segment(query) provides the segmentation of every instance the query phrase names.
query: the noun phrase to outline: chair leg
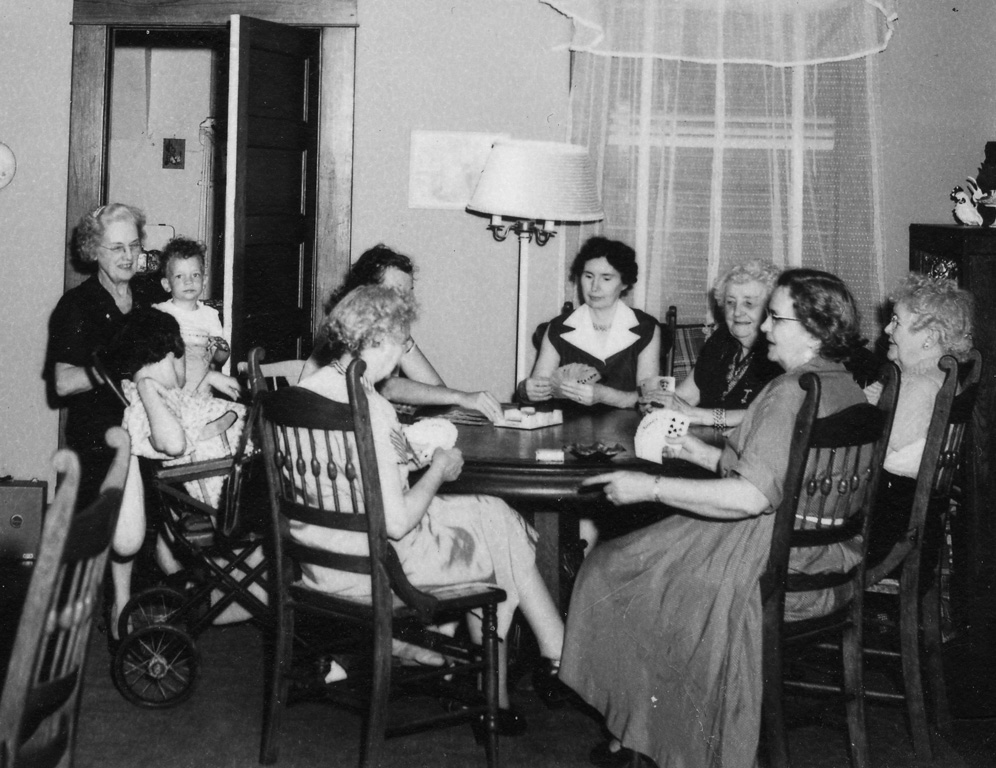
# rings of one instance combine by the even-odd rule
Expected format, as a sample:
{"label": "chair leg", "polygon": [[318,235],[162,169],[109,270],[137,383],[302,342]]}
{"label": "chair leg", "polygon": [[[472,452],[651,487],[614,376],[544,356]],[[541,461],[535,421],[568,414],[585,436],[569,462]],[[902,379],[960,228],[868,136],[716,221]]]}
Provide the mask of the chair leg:
{"label": "chair leg", "polygon": [[852,614],[852,625],[844,630],[841,649],[844,675],[844,689],[851,754],[852,768],[867,768],[869,764],[869,752],[867,739],[864,701],[861,607],[858,599],[856,609]]}
{"label": "chair leg", "polygon": [[918,584],[903,585],[900,594],[900,629],[901,659],[907,708],[915,756],[920,765],[929,765],[932,761],[932,755],[924,699],[919,640],[919,611]]}
{"label": "chair leg", "polygon": [[283,615],[278,618],[278,627],[275,636],[275,646],[273,651],[272,666],[263,719],[263,728],[259,762],[265,766],[277,762],[279,751],[278,741],[283,712],[286,702],[288,691],[285,675],[290,668],[293,648],[294,621],[292,612],[286,609],[277,608]]}
{"label": "chair leg", "polygon": [[921,604],[921,609],[923,620],[923,636],[925,664],[933,708],[933,721],[938,730],[945,735],[950,735],[952,723],[944,673],[942,650],[942,633],[941,600],[939,580],[935,579],[930,589],[924,594]]}
{"label": "chair leg", "polygon": [[[766,631],[763,644],[762,733],[768,768],[789,768],[788,744],[784,721],[783,699],[784,693],[781,643],[778,629],[772,632]],[[767,615],[764,621],[767,625]]]}
{"label": "chair leg", "polygon": [[360,760],[360,768],[374,768],[380,765],[380,758],[385,736],[391,677],[392,649],[392,635],[389,623],[386,627],[379,626],[375,629],[373,643],[373,662],[370,701]]}
{"label": "chair leg", "polygon": [[498,656],[497,611],[496,605],[490,604],[484,607],[482,622],[482,646],[485,664],[484,688],[487,710],[484,724],[486,737],[486,756],[488,768],[498,768],[499,758],[497,725],[498,705]]}

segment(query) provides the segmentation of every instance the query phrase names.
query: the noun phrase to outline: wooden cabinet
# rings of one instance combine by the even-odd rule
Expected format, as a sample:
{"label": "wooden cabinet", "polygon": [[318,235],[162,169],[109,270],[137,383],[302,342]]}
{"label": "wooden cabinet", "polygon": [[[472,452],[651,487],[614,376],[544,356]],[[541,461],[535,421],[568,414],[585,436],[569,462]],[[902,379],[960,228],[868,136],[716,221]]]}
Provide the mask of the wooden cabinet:
{"label": "wooden cabinet", "polygon": [[973,602],[985,600],[996,584],[996,437],[994,417],[996,410],[996,228],[947,225],[911,224],[910,229],[910,270],[951,278],[973,293],[975,300],[974,344],[983,356],[983,370],[972,426],[967,443],[965,504],[953,522],[952,530],[954,570],[957,590]]}

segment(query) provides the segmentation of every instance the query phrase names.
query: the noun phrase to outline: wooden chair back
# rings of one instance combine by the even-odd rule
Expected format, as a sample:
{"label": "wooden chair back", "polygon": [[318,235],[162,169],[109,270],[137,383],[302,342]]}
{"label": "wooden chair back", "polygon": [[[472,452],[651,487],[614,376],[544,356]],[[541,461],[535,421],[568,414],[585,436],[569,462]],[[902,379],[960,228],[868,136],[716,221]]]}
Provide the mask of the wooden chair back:
{"label": "wooden chair back", "polygon": [[[899,370],[891,363],[887,368],[884,387],[877,407],[864,402],[823,418],[818,417],[822,381],[814,372],[802,375],[799,384],[807,393],[794,425],[782,501],[776,511],[769,559],[760,581],[763,617],[764,728],[770,765],[778,767],[789,765],[782,706],[782,646],[807,641],[835,630],[845,636],[844,675],[853,765],[858,768],[868,765],[860,665],[861,625],[867,545],[875,496],[893,418],[899,383]],[[793,548],[828,548],[840,545],[852,547],[861,552],[856,566],[814,573],[788,571]],[[845,596],[829,614],[788,622],[784,615],[786,593],[820,593],[827,589]]]}
{"label": "wooden chair back", "polygon": [[[366,393],[360,381],[366,363],[354,359],[346,373],[349,403],[338,403],[303,388],[290,387],[260,394],[259,424],[273,511],[273,532],[279,539],[274,566],[278,593],[284,592],[287,566],[282,557],[287,556],[297,568],[313,566],[371,576],[374,611],[389,622],[393,605],[392,589],[421,616],[430,617],[436,608],[437,599],[414,588],[403,572],[396,553],[388,541],[380,482]],[[368,535],[369,555],[343,554],[304,544],[289,533],[293,523]]]}
{"label": "wooden chair back", "polygon": [[939,362],[939,366],[945,373],[945,379],[935,399],[922,456],[910,518],[905,531],[881,561],[870,565],[865,578],[866,588],[877,584],[901,565],[913,569],[919,569],[919,553],[931,507],[950,499],[954,479],[960,464],[965,431],[972,418],[981,370],[981,354],[973,349],[966,363],[960,367],[954,357],[946,355]]}
{"label": "wooden chair back", "polygon": [[74,514],[80,474],[79,461],[72,451],[60,450],[52,462],[63,480],[47,512],[39,553],[30,582],[0,700],[0,764],[7,768],[22,766],[45,768],[71,764],[79,696],[82,688],[88,640],[94,617],[102,605],[102,585],[108,553],[121,504],[123,487],[128,468],[129,440],[123,429],[116,427],[108,431],[106,440],[117,452],[98,499],[80,513]]}
{"label": "wooden chair back", "polygon": [[890,363],[884,388],[877,406],[861,403],[824,418],[817,418],[821,391],[820,378],[812,373],[804,374],[799,383],[807,393],[793,432],[782,502],[777,510],[769,559],[762,581],[762,596],[766,611],[777,615],[780,622],[784,592],[816,591],[863,583],[855,580],[864,575],[864,558],[859,566],[839,573],[814,574],[788,574],[788,566],[791,548],[827,546],[848,542],[859,542],[863,553],[867,548],[867,536],[871,520],[871,511],[891,426],[899,383],[899,370]]}
{"label": "wooden chair back", "polygon": [[265,349],[259,346],[250,349],[248,363],[239,363],[239,374],[247,376],[251,395],[254,397],[261,392],[297,384],[301,376],[306,361],[294,359],[265,363]]}
{"label": "wooden chair back", "polygon": [[663,325],[661,350],[663,358],[661,368],[662,375],[673,376],[679,384],[689,375],[694,367],[700,352],[711,332],[711,328],[705,324],[690,324],[678,325],[677,320],[677,308],[672,304],[667,311]]}

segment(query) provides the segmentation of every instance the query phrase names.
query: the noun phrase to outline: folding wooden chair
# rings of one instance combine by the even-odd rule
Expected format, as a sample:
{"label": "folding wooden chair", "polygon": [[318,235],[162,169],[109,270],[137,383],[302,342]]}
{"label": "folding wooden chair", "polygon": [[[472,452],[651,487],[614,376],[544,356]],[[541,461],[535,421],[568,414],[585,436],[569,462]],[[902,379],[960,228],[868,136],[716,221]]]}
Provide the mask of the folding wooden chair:
{"label": "folding wooden chair", "polygon": [[[356,663],[350,666],[345,680],[320,687],[328,699],[367,714],[360,766],[378,765],[384,736],[483,719],[488,766],[498,765],[496,719],[498,711],[496,606],[507,597],[502,589],[474,585],[421,590],[411,586],[387,537],[379,476],[366,395],[360,380],[365,364],[354,360],[346,373],[350,404],[336,403],[301,387],[291,387],[260,394],[260,427],[272,505],[274,597],[279,625],[264,718],[260,763],[276,762],[281,716],[295,680],[293,633],[297,614],[348,624],[361,632],[343,640]],[[370,577],[370,597],[349,597],[316,590],[299,581],[302,567],[329,568]],[[327,529],[330,542],[343,532],[366,533],[369,555],[346,555],[303,544],[290,534],[291,527],[303,524]],[[431,694],[459,702],[461,706],[405,722],[388,718],[392,692]],[[395,667],[392,662],[392,638],[442,653],[450,663],[444,667]],[[433,631],[432,627],[461,619],[470,610],[482,615],[483,647]],[[344,477],[350,490],[321,493],[321,479]],[[484,680],[484,697],[476,691],[479,674]]]}
{"label": "folding wooden chair", "polygon": [[91,627],[102,603],[101,587],[107,558],[121,504],[124,483],[128,468],[129,440],[123,429],[115,427],[108,431],[106,441],[117,452],[97,500],[80,513],[74,514],[80,474],[79,461],[72,451],[60,450],[52,461],[62,480],[53,502],[47,510],[39,553],[27,592],[0,701],[0,764],[7,768],[22,766],[45,768],[71,764],[75,738],[76,720]]}
{"label": "folding wooden chair", "polygon": [[[762,736],[771,767],[788,768],[789,759],[783,712],[783,689],[812,690],[805,683],[783,680],[783,652],[837,633],[842,637],[843,694],[846,707],[853,768],[866,768],[868,761],[863,692],[862,643],[862,617],[867,543],[872,509],[892,421],[898,386],[898,369],[890,363],[879,405],[859,404],[824,418],[817,418],[821,388],[819,376],[809,372],[799,381],[807,396],[795,422],[782,502],[776,511],[770,556],[760,584],[763,615],[763,679]],[[788,572],[792,549],[839,546],[858,547],[861,556],[857,565],[850,569],[815,573]],[[832,590],[840,597],[837,607],[826,615],[797,620],[786,620],[784,613],[786,593],[802,596]]]}

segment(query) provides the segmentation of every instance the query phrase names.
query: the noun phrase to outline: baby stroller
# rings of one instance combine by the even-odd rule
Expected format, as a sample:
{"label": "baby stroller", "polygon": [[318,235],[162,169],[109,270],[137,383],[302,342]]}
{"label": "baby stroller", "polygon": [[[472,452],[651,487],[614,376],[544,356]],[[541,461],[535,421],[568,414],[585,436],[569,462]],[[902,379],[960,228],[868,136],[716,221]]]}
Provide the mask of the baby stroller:
{"label": "baby stroller", "polygon": [[[123,608],[118,620],[119,645],[112,663],[112,677],[117,688],[128,701],[147,708],[166,708],[183,702],[193,693],[198,676],[200,657],[194,640],[234,603],[245,609],[253,621],[263,625],[272,624],[272,616],[265,602],[250,589],[254,585],[267,590],[267,577],[260,526],[254,524],[256,506],[266,508],[265,488],[261,494],[255,470],[256,453],[239,451],[233,457],[153,469],[152,487],[158,499],[157,532],[169,542],[182,569],[166,577],[161,583],[138,592]],[[190,492],[189,486],[212,479],[221,479],[224,485],[221,509],[212,508]]]}
{"label": "baby stroller", "polygon": [[[111,664],[112,679],[120,692],[128,701],[145,708],[165,708],[177,705],[192,696],[198,678],[200,658],[195,639],[231,606],[240,605],[251,620],[262,625],[273,624],[272,613],[264,601],[268,587],[262,532],[269,515],[265,471],[250,438],[255,419],[255,407],[250,407],[236,450],[225,442],[225,424],[218,425],[227,456],[181,464],[145,459],[138,460],[146,489],[146,510],[151,528],[167,543],[180,570],[161,578],[155,585],[137,592],[125,605],[116,621],[119,640]],[[107,371],[99,355],[93,355],[94,368],[127,407],[128,399]]]}

